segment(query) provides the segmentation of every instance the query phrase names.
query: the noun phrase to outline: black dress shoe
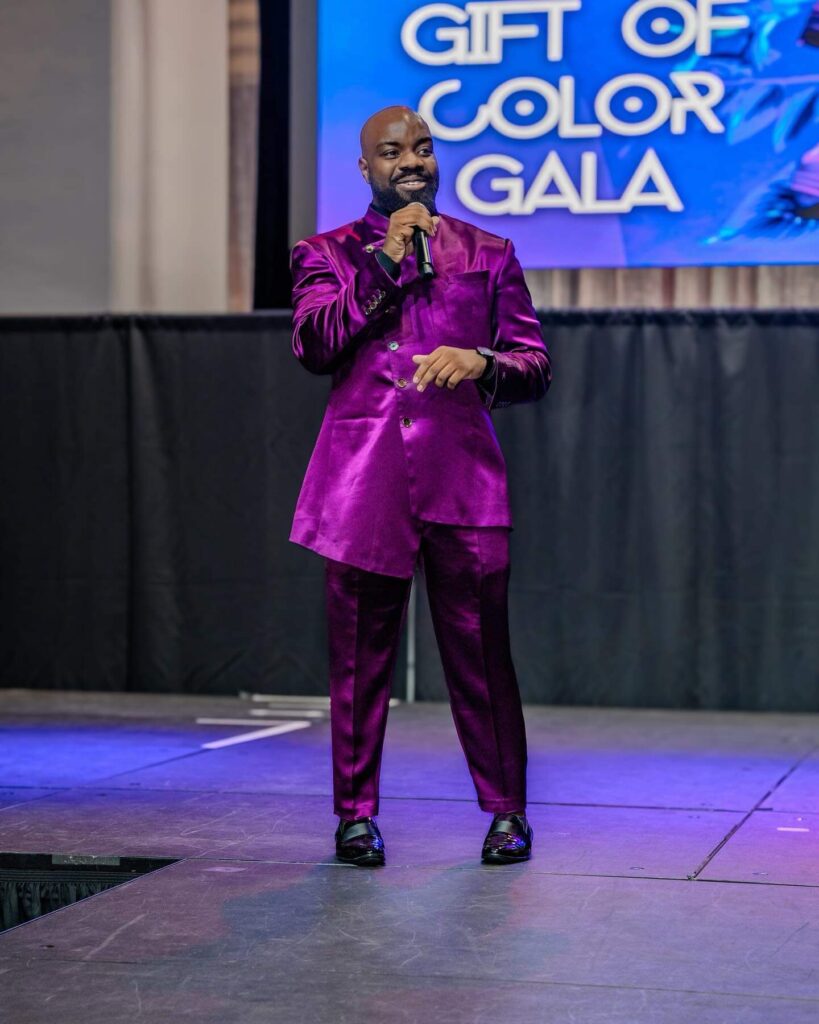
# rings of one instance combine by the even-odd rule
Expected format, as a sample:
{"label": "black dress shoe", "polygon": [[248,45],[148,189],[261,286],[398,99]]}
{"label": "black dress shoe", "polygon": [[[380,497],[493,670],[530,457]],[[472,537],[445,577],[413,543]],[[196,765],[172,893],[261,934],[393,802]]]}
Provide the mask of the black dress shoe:
{"label": "black dress shoe", "polygon": [[524,814],[497,813],[494,817],[483,844],[481,860],[485,863],[510,863],[528,860],[531,854],[533,831]]}
{"label": "black dress shoe", "polygon": [[369,817],[362,821],[354,822],[341,819],[335,834],[336,844],[336,860],[364,867],[381,866],[385,864],[385,849],[383,839],[373,818]]}

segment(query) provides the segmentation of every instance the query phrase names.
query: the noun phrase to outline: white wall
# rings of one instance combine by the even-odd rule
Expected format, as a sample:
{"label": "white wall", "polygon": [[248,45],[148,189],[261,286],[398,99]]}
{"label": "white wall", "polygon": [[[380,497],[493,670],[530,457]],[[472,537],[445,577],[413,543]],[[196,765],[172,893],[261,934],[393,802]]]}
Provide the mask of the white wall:
{"label": "white wall", "polygon": [[1,0],[0,5],[0,314],[73,313],[108,311],[225,311],[228,307],[228,0]]}
{"label": "white wall", "polygon": [[67,313],[105,309],[109,296],[109,177],[110,173],[109,62],[110,8],[108,0],[3,0],[0,4],[0,313]]}

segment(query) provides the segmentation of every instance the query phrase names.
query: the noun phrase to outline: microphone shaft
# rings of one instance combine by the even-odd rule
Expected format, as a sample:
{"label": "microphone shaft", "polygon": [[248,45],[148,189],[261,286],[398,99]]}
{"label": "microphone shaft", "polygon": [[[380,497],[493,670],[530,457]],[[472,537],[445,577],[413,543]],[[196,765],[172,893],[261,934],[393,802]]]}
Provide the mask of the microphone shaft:
{"label": "microphone shaft", "polygon": [[419,277],[426,280],[435,276],[435,271],[432,261],[429,243],[429,237],[420,227],[416,226],[413,232],[413,238]]}

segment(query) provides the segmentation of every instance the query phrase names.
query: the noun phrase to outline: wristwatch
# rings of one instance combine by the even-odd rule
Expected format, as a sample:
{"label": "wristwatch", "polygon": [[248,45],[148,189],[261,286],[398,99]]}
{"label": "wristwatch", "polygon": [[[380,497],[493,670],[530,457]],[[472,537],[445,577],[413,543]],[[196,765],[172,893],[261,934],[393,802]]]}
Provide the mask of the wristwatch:
{"label": "wristwatch", "polygon": [[489,379],[494,371],[495,365],[495,354],[493,350],[485,347],[479,347],[475,350],[486,359],[487,363],[486,367],[479,380],[484,380]]}

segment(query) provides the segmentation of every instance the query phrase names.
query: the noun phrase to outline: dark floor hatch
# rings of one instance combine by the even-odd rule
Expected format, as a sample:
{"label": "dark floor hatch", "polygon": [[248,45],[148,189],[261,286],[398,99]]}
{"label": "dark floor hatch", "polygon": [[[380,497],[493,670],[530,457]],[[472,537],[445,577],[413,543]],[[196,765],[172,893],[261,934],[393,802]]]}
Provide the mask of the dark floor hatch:
{"label": "dark floor hatch", "polygon": [[117,886],[134,878],[175,862],[174,859],[63,854],[2,852],[0,856],[0,932],[24,923]]}

